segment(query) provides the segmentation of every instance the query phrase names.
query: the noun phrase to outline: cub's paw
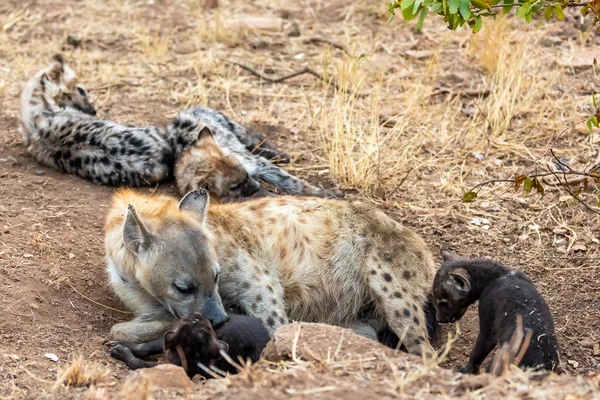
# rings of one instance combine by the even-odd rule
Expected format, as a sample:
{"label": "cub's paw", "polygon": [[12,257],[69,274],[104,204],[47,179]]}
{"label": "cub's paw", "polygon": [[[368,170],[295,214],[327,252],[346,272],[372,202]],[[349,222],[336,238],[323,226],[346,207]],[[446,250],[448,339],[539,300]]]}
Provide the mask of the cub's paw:
{"label": "cub's paw", "polygon": [[130,349],[118,343],[111,347],[109,351],[111,356],[112,357],[118,360],[125,362],[129,359],[133,357],[133,354]]}

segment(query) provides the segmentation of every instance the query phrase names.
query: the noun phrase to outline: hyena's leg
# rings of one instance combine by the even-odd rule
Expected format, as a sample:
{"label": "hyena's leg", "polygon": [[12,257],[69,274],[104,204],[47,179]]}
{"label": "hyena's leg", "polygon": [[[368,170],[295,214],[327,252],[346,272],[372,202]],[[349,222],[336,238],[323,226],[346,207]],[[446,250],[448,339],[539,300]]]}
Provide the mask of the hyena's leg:
{"label": "hyena's leg", "polygon": [[130,369],[134,370],[142,368],[150,368],[158,365],[158,361],[146,361],[139,358],[134,355],[130,349],[122,345],[118,344],[110,349],[110,355],[114,358],[124,362]]}
{"label": "hyena's leg", "polygon": [[288,323],[288,317],[285,309],[284,292],[280,282],[274,274],[265,273],[268,269],[255,263],[249,258],[239,255],[238,260],[246,266],[233,271],[224,268],[222,279],[219,284],[219,291],[227,304],[232,304],[242,309],[245,314],[260,319],[271,335],[282,325]]}
{"label": "hyena's leg", "polygon": [[159,338],[168,330],[172,323],[172,320],[155,320],[149,321],[139,317],[137,317],[131,321],[115,324],[111,329],[110,333],[112,340],[139,343],[144,343],[152,341]]}
{"label": "hyena's leg", "polygon": [[291,162],[290,156],[276,148],[259,135],[253,131],[248,129],[244,129],[244,132],[235,131],[234,133],[240,142],[253,154],[261,156],[276,163],[287,164]]}
{"label": "hyena's leg", "polygon": [[316,187],[290,174],[286,171],[278,167],[261,157],[256,158],[257,166],[257,172],[262,180],[278,188],[285,193],[289,194],[311,196],[340,198],[344,197],[343,191],[335,190],[329,190]]}
{"label": "hyena's leg", "polygon": [[140,358],[145,358],[150,356],[159,354],[163,351],[164,343],[164,338],[160,338],[146,343],[120,342],[116,343],[115,347],[118,345],[129,349],[134,356]]}
{"label": "hyena's leg", "polygon": [[424,299],[417,292],[417,288],[411,285],[411,272],[407,270],[403,271],[394,271],[385,264],[379,264],[378,268],[373,264],[368,277],[372,298],[378,311],[384,318],[389,326],[411,354],[424,354],[429,358],[433,357],[434,351],[429,342],[427,331],[425,313],[423,309]]}

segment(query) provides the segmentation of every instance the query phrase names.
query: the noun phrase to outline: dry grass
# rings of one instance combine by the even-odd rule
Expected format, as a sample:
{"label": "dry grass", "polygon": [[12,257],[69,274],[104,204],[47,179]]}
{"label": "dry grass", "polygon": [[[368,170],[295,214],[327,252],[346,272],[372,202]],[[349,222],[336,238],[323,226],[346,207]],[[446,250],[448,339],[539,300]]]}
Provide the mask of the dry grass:
{"label": "dry grass", "polygon": [[86,358],[82,356],[75,356],[68,366],[59,369],[54,387],[57,388],[61,386],[72,387],[87,387],[93,385],[98,386],[107,382],[112,372],[110,368],[95,362],[90,361]]}
{"label": "dry grass", "polygon": [[[26,79],[55,53],[62,51],[88,87],[101,117],[124,123],[164,125],[177,111],[199,104],[217,108],[243,124],[267,124],[278,127],[271,139],[296,160],[288,169],[308,179],[317,174],[346,189],[357,189],[357,197],[368,197],[423,234],[432,249],[449,242],[461,255],[494,256],[531,274],[552,307],[562,344],[581,365],[577,373],[597,370],[598,360],[581,339],[597,344],[597,252],[599,219],[566,200],[563,190],[548,188],[546,196],[525,198],[497,184],[483,190],[477,203],[459,204],[461,194],[479,182],[529,171],[551,142],[557,151],[583,165],[594,159],[599,135],[582,135],[578,128],[553,141],[556,134],[584,116],[590,77],[572,76],[569,69],[556,64],[557,53],[583,49],[586,35],[560,36],[570,25],[549,23],[538,27],[521,25],[510,19],[489,20],[476,37],[465,31],[451,32],[431,19],[421,35],[397,19],[387,24],[383,3],[360,0],[352,2],[325,0],[290,2],[263,0],[249,3],[221,0],[219,9],[206,13],[195,0],[131,1],[39,1],[33,6],[9,0],[0,5],[0,96],[4,126],[0,142],[13,158],[23,151],[17,131],[19,93]],[[284,363],[265,368],[254,366],[241,376],[253,383],[293,379],[294,372],[314,380],[321,367],[342,374],[343,367]],[[296,39],[283,32],[263,32],[230,28],[231,22],[243,15],[288,17],[286,25],[297,21],[302,35]],[[242,62],[259,70],[272,69],[277,77],[310,65],[345,91],[305,75],[281,84],[267,84],[223,60]],[[10,242],[0,249],[0,266],[14,273],[38,267],[38,260],[24,259],[22,249]],[[34,216],[37,201],[14,206],[31,224],[41,222],[39,233],[54,228],[56,211],[43,210]],[[385,383],[394,396],[428,377],[419,370],[403,370],[398,382],[392,377]],[[79,367],[60,371],[61,383],[88,385],[98,378],[78,359]],[[465,361],[475,329],[469,329],[457,342],[444,365],[456,367]],[[30,303],[10,298],[5,307],[12,315],[32,318]],[[528,386],[527,376],[516,372],[498,381],[494,388]],[[49,274],[57,290],[66,271],[57,252]],[[365,380],[385,365],[357,362],[353,373]],[[58,232],[36,248],[42,254],[64,245]],[[307,44],[305,38],[321,36],[341,45],[346,51],[324,44]],[[77,268],[67,272],[74,287],[86,287]],[[474,216],[491,220],[489,231],[469,223]],[[81,48],[74,49],[64,45],[69,34],[82,40]],[[544,47],[541,40],[558,37],[561,47]],[[586,252],[568,253],[575,243],[586,244]],[[101,263],[101,250],[90,255],[94,268]],[[146,393],[147,386],[133,388],[128,396]],[[464,95],[468,90],[490,93],[474,98]],[[597,193],[583,193],[585,200],[595,202]],[[28,183],[27,190],[36,193],[39,186]],[[471,397],[486,397],[477,388]],[[449,371],[448,386],[456,386]],[[13,163],[2,153],[2,162]],[[82,247],[75,240],[67,246]],[[10,226],[12,233],[24,227]],[[334,381],[321,387],[337,386]]]}

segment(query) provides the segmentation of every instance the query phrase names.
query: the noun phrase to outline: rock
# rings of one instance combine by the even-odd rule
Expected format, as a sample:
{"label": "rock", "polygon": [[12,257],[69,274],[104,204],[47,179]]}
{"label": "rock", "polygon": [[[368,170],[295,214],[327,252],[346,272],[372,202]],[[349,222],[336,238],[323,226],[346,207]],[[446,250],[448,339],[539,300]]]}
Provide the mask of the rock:
{"label": "rock", "polygon": [[36,175],[41,176],[45,175],[45,171],[40,169],[35,171]]}
{"label": "rock", "polygon": [[288,32],[288,36],[291,37],[298,37],[301,35],[298,24],[295,22],[293,22]]}
{"label": "rock", "polygon": [[182,367],[177,366],[170,364],[161,364],[152,368],[145,368],[133,371],[128,376],[124,385],[125,386],[133,387],[137,386],[137,383],[142,382],[154,388],[167,388],[182,389],[187,391],[193,389],[194,385],[188,377]]}
{"label": "rock", "polygon": [[325,361],[329,359],[354,359],[378,356],[387,357],[397,357],[401,355],[408,357],[418,357],[395,351],[379,343],[356,334],[351,330],[335,326],[316,323],[293,323],[282,326],[275,332],[272,339],[267,345],[262,354],[263,358],[269,361],[276,362],[298,358],[309,361]]}
{"label": "rock", "polygon": [[230,29],[241,30],[252,30],[274,32],[279,32],[283,31],[284,21],[283,19],[275,17],[263,17],[247,16],[243,16],[229,21],[229,25]]}
{"label": "rock", "polygon": [[580,72],[586,70],[590,70],[593,66],[595,57],[600,62],[600,47],[589,47],[582,50],[571,52],[561,52],[561,55],[558,61],[559,65],[564,67],[571,68],[576,72]]}

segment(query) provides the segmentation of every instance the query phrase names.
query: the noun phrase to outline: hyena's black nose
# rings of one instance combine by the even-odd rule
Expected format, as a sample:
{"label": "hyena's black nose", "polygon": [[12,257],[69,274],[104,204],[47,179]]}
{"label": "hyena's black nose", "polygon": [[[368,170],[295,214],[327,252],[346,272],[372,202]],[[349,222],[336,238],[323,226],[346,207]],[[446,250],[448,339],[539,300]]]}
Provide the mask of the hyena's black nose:
{"label": "hyena's black nose", "polygon": [[251,196],[260,190],[260,184],[255,180],[249,177],[244,181],[242,188],[242,195],[246,197],[247,197]]}
{"label": "hyena's black nose", "polygon": [[203,307],[201,314],[209,320],[213,328],[217,328],[225,323],[229,320],[229,317],[223,308],[220,301],[216,301],[212,298],[206,300]]}

